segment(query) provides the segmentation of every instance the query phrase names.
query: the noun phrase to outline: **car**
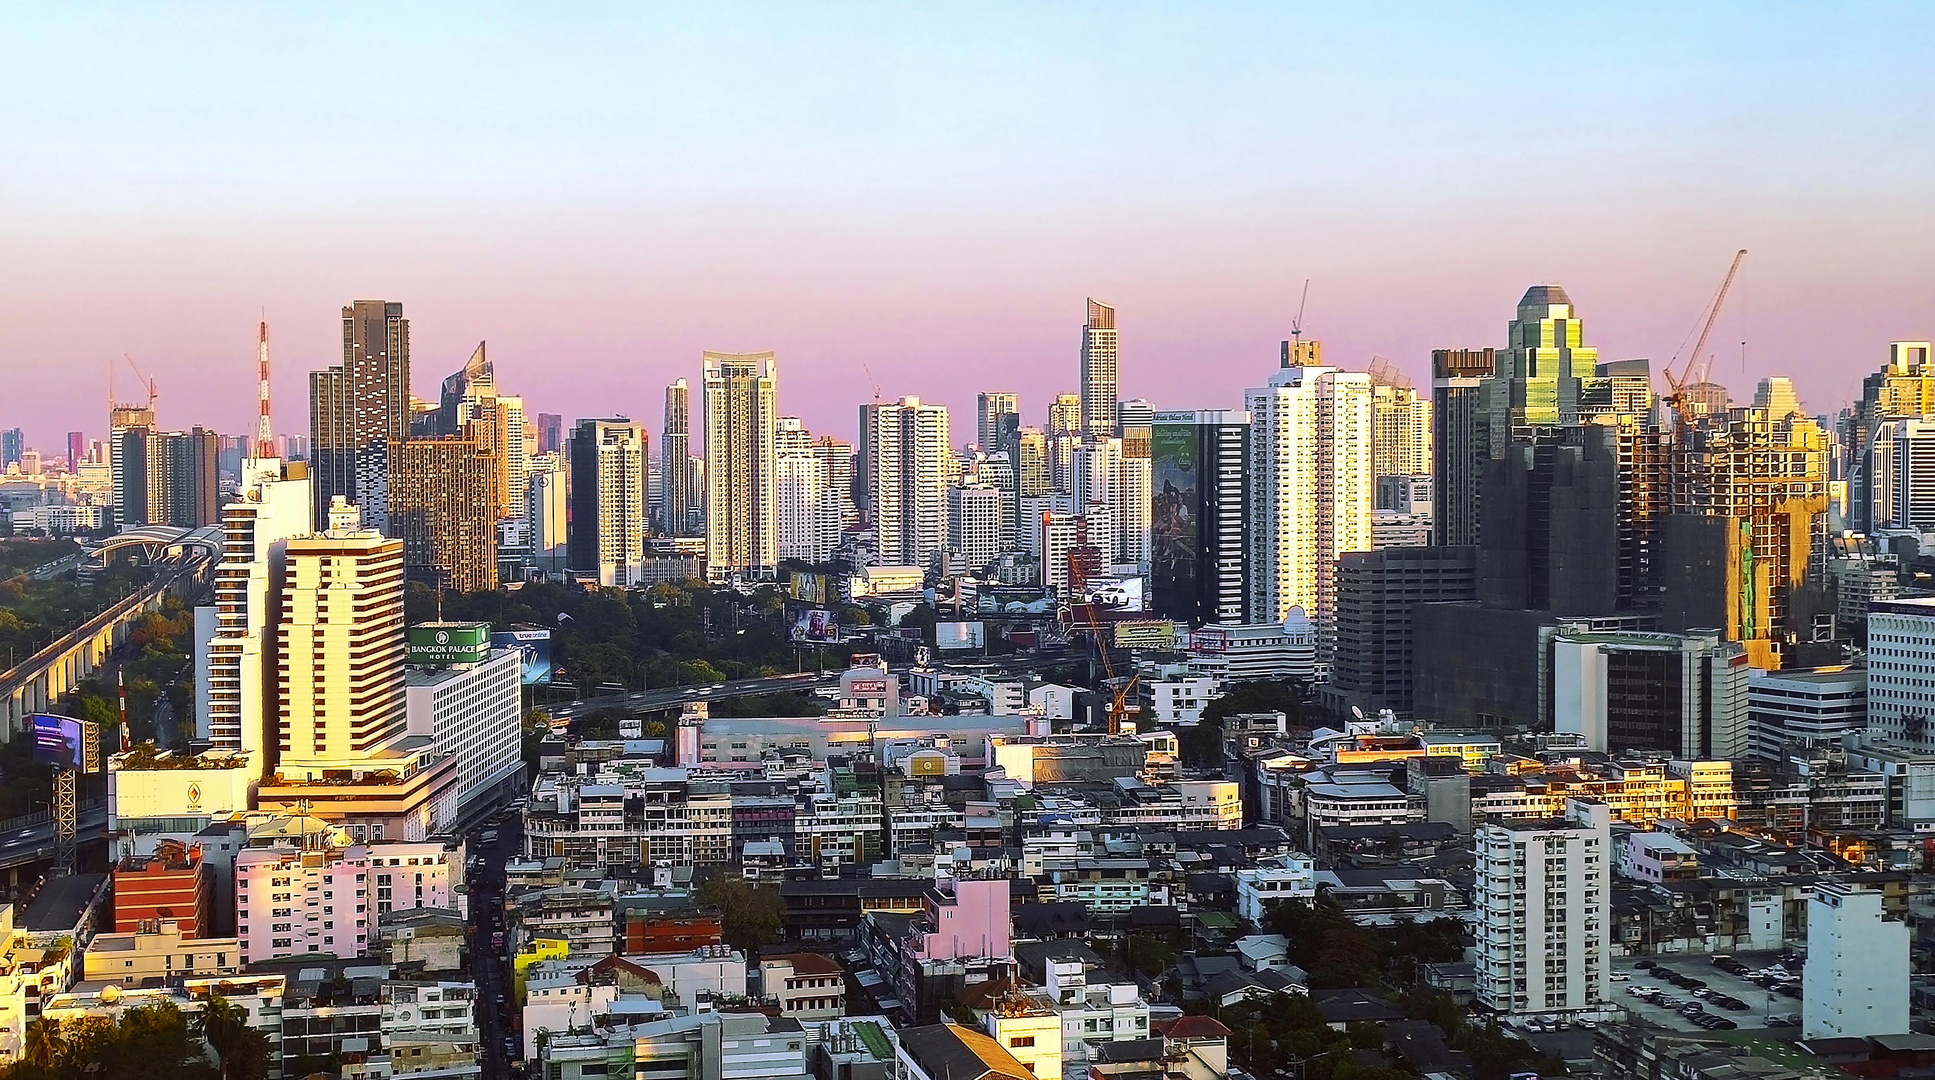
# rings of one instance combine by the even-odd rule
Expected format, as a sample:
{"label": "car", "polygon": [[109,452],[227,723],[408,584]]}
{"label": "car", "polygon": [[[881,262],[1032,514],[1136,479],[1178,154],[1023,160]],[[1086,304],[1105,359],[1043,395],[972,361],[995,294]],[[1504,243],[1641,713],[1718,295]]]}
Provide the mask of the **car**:
{"label": "car", "polygon": [[1798,985],[1783,985],[1777,988],[1776,993],[1794,999],[1800,999],[1803,993]]}
{"label": "car", "polygon": [[1691,992],[1695,997],[1702,998],[1710,998],[1715,992],[1704,986],[1692,988]]}
{"label": "car", "polygon": [[1683,1005],[1676,1010],[1682,1014],[1690,1017],[1704,1014],[1704,1008],[1699,1002],[1690,1002]]}
{"label": "car", "polygon": [[1715,1030],[1734,1030],[1738,1028],[1738,1024],[1733,1020],[1723,1017],[1714,1017],[1714,1022],[1711,1027]]}
{"label": "car", "polygon": [[1631,975],[1623,972],[1614,972],[1609,975],[1609,981],[1616,982],[1624,982],[1631,980]]}
{"label": "car", "polygon": [[1642,959],[1634,965],[1637,970],[1651,970],[1658,966],[1653,960]]}
{"label": "car", "polygon": [[1679,983],[1687,988],[1694,990],[1707,988],[1708,984],[1703,980],[1689,976],[1683,976]]}

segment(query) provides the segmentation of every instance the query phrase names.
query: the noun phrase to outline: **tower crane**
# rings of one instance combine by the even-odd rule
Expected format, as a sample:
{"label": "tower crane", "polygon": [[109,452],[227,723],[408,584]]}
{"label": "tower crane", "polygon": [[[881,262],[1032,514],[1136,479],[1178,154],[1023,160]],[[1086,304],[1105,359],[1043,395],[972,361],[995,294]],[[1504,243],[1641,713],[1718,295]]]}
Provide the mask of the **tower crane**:
{"label": "tower crane", "polygon": [[[159,396],[158,384],[154,379],[147,377],[129,355],[124,353],[124,359],[147,393],[147,408],[151,413]],[[119,405],[113,399],[113,366],[110,362],[109,395],[111,408]]]}
{"label": "tower crane", "polygon": [[1706,317],[1693,348],[1679,376],[1673,375],[1673,364],[1679,359],[1678,354],[1668,362],[1663,373],[1671,390],[1664,400],[1676,409],[1683,425],[1690,426],[1696,418],[1692,402],[1685,393],[1689,388],[1705,381],[1710,373],[1711,359],[1701,360],[1702,353],[1747,250],[1738,249],[1719,289],[1706,311]]}
{"label": "tower crane", "polygon": [[[1071,617],[1076,608],[1085,608],[1087,612],[1087,623],[1071,623],[1072,628],[1084,627],[1090,630],[1102,659],[1106,686],[1116,681],[1108,648],[1102,640],[1102,630],[1092,601],[1086,601],[1071,608]],[[1127,697],[1139,681],[1140,677],[1139,673],[1133,675],[1118,689],[1113,690],[1107,714],[1108,734],[1112,737],[1121,734],[1122,721],[1127,712]]]}

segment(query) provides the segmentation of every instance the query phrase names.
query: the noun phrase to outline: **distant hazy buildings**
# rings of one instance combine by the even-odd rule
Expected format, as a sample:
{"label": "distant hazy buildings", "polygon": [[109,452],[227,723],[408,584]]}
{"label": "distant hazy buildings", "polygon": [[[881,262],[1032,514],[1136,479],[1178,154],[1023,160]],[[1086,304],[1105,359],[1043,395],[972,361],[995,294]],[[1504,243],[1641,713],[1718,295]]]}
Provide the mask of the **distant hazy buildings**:
{"label": "distant hazy buildings", "polygon": [[1012,392],[981,392],[977,397],[977,449],[989,454],[1005,450],[1009,444],[1008,440],[1019,425],[1019,412],[1018,395]]}
{"label": "distant hazy buildings", "polygon": [[645,428],[622,417],[578,420],[569,441],[570,511],[566,557],[568,568],[583,578],[608,587],[637,584],[648,528],[646,461],[649,451]]}
{"label": "distant hazy buildings", "polygon": [[342,309],[343,359],[340,365],[310,373],[310,457],[316,512],[319,517],[338,494],[363,507],[367,524],[380,529],[387,525],[388,446],[410,435],[410,370],[409,325],[401,303],[361,299]]}
{"label": "distant hazy buildings", "polygon": [[703,392],[705,415],[705,471],[708,574],[716,581],[738,576],[758,578],[772,577],[778,558],[774,438],[778,414],[776,360],[772,352],[738,354],[706,352],[703,356]]}
{"label": "distant hazy buildings", "polygon": [[1409,381],[1386,374],[1373,380],[1373,470],[1376,477],[1428,474],[1433,465],[1433,403],[1430,397],[1421,397]]}

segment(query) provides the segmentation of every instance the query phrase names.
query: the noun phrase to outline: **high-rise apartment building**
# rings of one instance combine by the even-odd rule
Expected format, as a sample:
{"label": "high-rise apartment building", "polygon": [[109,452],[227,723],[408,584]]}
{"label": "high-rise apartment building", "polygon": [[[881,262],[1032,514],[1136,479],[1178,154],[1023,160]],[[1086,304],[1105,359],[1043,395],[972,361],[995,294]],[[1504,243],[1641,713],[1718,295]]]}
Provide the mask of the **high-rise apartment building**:
{"label": "high-rise apartment building", "polygon": [[533,550],[537,557],[548,561],[563,554],[568,536],[567,474],[563,463],[554,455],[540,455],[538,466],[531,471],[526,499],[526,513]]}
{"label": "high-rise apartment building", "polygon": [[873,524],[882,562],[904,565],[923,565],[948,543],[948,475],[951,458],[949,414],[945,406],[923,403],[918,397],[904,397],[893,403],[870,403],[860,407],[859,476],[866,503],[866,515]]}
{"label": "high-rise apartment building", "polygon": [[1875,427],[1867,468],[1872,501],[1870,519],[1873,530],[1887,529],[1924,531],[1935,527],[1935,419],[1905,418],[1882,420]]}
{"label": "high-rise apartment building", "polygon": [[1141,456],[1130,457],[1121,438],[1096,436],[1084,441],[1075,449],[1070,490],[1080,502],[1107,505],[1118,531],[1113,546],[1120,565],[1135,565],[1146,573],[1150,558],[1151,510],[1150,483],[1151,463],[1147,455],[1147,439],[1140,440]]}
{"label": "high-rise apartment building", "polygon": [[780,417],[775,430],[775,476],[779,558],[818,564],[829,561],[844,531],[844,503],[828,467],[833,455],[823,454],[798,417]]}
{"label": "high-rise apartment building", "polygon": [[1263,387],[1246,390],[1246,407],[1252,418],[1248,479],[1249,486],[1251,617],[1258,622],[1280,622],[1296,607],[1313,616],[1321,655],[1326,656],[1332,640],[1337,560],[1346,552],[1373,549],[1372,386],[1370,375],[1313,366],[1283,368]]}
{"label": "high-rise apartment building", "polygon": [[535,451],[539,454],[557,454],[563,449],[563,422],[561,414],[537,413],[533,425],[536,441]]}
{"label": "high-rise apartment building", "polygon": [[4,472],[22,460],[26,448],[23,431],[19,427],[0,431],[0,472]]}
{"label": "high-rise apartment building", "polygon": [[738,576],[757,578],[772,577],[778,560],[776,490],[774,471],[774,434],[778,414],[776,361],[773,352],[738,354],[706,352],[703,356],[703,394],[705,414],[705,471],[708,574],[716,581]]}
{"label": "high-rise apartment building", "polygon": [[692,485],[689,477],[690,447],[690,412],[689,389],[685,379],[681,378],[666,386],[660,446],[661,461],[660,472],[662,480],[657,510],[660,526],[669,536],[689,535],[692,523],[690,496]]}
{"label": "high-rise apartment building", "polygon": [[1082,399],[1080,395],[1064,393],[1059,395],[1049,404],[1047,436],[1051,439],[1064,436],[1079,436],[1083,434],[1082,411]]}
{"label": "high-rise apartment building", "polygon": [[1012,392],[983,392],[977,395],[977,448],[987,454],[1007,449],[1003,438],[1004,418],[1019,415],[1018,395]]}
{"label": "high-rise apartment building", "polygon": [[1530,286],[1520,301],[1515,319],[1510,323],[1507,348],[1495,354],[1497,369],[1491,388],[1493,397],[1490,410],[1492,452],[1494,456],[1514,439],[1573,422],[1579,417],[1582,375],[1596,371],[1597,349],[1584,344],[1583,325],[1563,288],[1553,283]]}
{"label": "high-rise apartment building", "polygon": [[1433,403],[1430,398],[1421,396],[1408,380],[1394,380],[1388,375],[1373,381],[1373,468],[1375,477],[1429,473],[1433,465]]}
{"label": "high-rise apartment building", "polygon": [[1012,455],[1013,468],[1018,497],[1043,496],[1054,489],[1048,455],[1048,438],[1038,429],[1024,428],[1019,431]]}
{"label": "high-rise apartment building", "polygon": [[279,634],[279,775],[317,781],[334,773],[359,772],[380,767],[378,752],[405,733],[404,543],[371,531],[332,531],[286,540]]}
{"label": "high-rise apartment building", "polygon": [[204,727],[199,732],[215,749],[253,752],[258,773],[270,763],[268,750],[277,744],[278,709],[275,636],[281,604],[286,546],[291,538],[313,533],[313,504],[305,465],[253,459],[245,462],[240,496],[222,509],[223,551],[214,573],[214,605],[197,611],[197,669],[206,671]]}
{"label": "high-rise apartment building", "polygon": [[825,466],[828,485],[839,504],[842,530],[854,528],[859,522],[859,515],[854,496],[855,462],[854,449],[850,443],[830,436],[822,436],[813,443],[813,451]]}
{"label": "high-rise apartment building", "polygon": [[1151,585],[1153,609],[1158,615],[1198,626],[1211,623],[1234,625],[1249,623],[1249,557],[1244,479],[1252,420],[1248,412],[1223,410],[1157,412],[1151,428]]}
{"label": "high-rise apartment building", "polygon": [[158,463],[160,471],[160,500],[149,509],[152,523],[184,528],[198,528],[216,523],[220,518],[219,434],[197,427],[190,431],[164,433],[158,437]]}
{"label": "high-rise apartment building", "polygon": [[528,438],[523,398],[515,396],[493,394],[477,398],[472,416],[458,433],[472,438],[493,456],[492,500],[494,512],[499,519],[521,515],[529,470]]}
{"label": "high-rise apartment building", "polygon": [[1593,374],[1582,376],[1580,396],[1580,417],[1585,419],[1597,416],[1622,415],[1648,419],[1655,402],[1650,371],[1650,361],[1645,359],[1599,360]]}
{"label": "high-rise apartment building", "polygon": [[1477,998],[1486,1008],[1505,1016],[1544,1013],[1593,1017],[1609,1009],[1612,862],[1610,856],[1610,810],[1603,802],[1568,799],[1564,821],[1529,820],[1487,824],[1478,829],[1473,842],[1477,853]]}
{"label": "high-rise apartment building", "polygon": [[1118,398],[1118,337],[1115,308],[1089,297],[1087,301],[1087,315],[1082,334],[1080,407],[1082,431],[1089,434],[1112,435],[1116,433]]}
{"label": "high-rise apartment building", "polygon": [[1039,531],[1035,549],[1040,553],[1040,582],[1061,600],[1074,601],[1084,596],[1088,579],[1104,572],[1117,561],[1114,546],[1117,530],[1108,505],[1091,504],[1076,511],[1050,510],[1043,512],[1034,524]]}
{"label": "high-rise apartment building", "polygon": [[1935,689],[1928,686],[1935,667],[1935,598],[1900,598],[1872,602],[1868,613],[1867,732],[1875,738],[1918,748],[1935,747]]}
{"label": "high-rise apartment building", "polygon": [[566,558],[568,568],[585,580],[594,580],[605,587],[638,584],[647,532],[648,495],[645,464],[649,451],[646,429],[622,417],[578,420],[569,441],[569,520]]}
{"label": "high-rise apartment building", "polygon": [[948,487],[948,550],[958,557],[961,568],[970,573],[980,573],[1002,553],[1005,515],[1003,492],[993,484],[971,482]]}
{"label": "high-rise apartment building", "polygon": [[342,364],[310,374],[310,460],[317,517],[321,517],[334,496],[340,495],[363,507],[367,524],[380,530],[387,524],[388,446],[410,435],[409,325],[401,303],[362,299],[342,308]]}
{"label": "high-rise apartment building", "polygon": [[1445,546],[1474,546],[1479,540],[1479,498],[1486,464],[1490,459],[1490,382],[1496,371],[1496,350],[1488,349],[1441,349],[1433,351],[1433,465],[1434,489],[1433,522],[1436,541]]}
{"label": "high-rise apartment building", "polygon": [[1927,341],[1891,341],[1888,360],[1881,370],[1864,379],[1862,396],[1846,420],[1841,439],[1846,457],[1842,464],[1850,483],[1851,526],[1862,533],[1871,531],[1877,498],[1873,489],[1878,478],[1871,475],[1870,467],[1877,427],[1889,419],[1914,419],[1935,415],[1935,345]]}
{"label": "high-rise apartment building", "polygon": [[116,511],[116,520],[122,524],[147,523],[150,512],[150,489],[153,470],[150,459],[149,439],[156,430],[154,411],[146,407],[112,405],[110,409],[110,432],[108,446],[110,473],[109,506]]}
{"label": "high-rise apartment building", "polygon": [[487,425],[472,421],[465,426],[478,436],[406,439],[391,445],[390,535],[404,542],[404,569],[408,579],[462,593],[493,590],[498,584],[497,531],[503,476],[500,457]]}

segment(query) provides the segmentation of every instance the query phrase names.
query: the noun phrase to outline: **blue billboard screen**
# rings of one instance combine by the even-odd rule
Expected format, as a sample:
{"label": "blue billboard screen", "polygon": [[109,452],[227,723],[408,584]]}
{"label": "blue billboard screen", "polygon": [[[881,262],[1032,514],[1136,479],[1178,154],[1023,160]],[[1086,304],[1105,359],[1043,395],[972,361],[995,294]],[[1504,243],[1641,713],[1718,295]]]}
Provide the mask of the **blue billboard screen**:
{"label": "blue billboard screen", "polygon": [[522,657],[522,682],[526,685],[549,685],[553,676],[552,634],[549,629],[532,627],[495,632],[492,636],[493,647],[518,649]]}
{"label": "blue billboard screen", "polygon": [[35,760],[63,768],[82,770],[86,764],[86,733],[84,723],[76,718],[47,714],[36,714],[31,717]]}

